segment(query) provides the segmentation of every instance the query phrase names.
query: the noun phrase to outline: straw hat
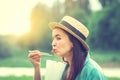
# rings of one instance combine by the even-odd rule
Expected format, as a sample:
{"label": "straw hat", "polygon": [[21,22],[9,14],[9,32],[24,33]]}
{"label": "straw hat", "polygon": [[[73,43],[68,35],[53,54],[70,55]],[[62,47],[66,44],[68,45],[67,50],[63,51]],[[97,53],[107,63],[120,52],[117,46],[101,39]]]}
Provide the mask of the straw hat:
{"label": "straw hat", "polygon": [[53,29],[57,27],[58,27],[65,30],[78,39],[83,45],[88,52],[89,48],[89,47],[85,41],[89,34],[89,32],[87,28],[80,22],[73,18],[69,16],[67,16],[63,17],[63,18],[59,23],[55,22],[53,22],[49,23],[50,28]]}

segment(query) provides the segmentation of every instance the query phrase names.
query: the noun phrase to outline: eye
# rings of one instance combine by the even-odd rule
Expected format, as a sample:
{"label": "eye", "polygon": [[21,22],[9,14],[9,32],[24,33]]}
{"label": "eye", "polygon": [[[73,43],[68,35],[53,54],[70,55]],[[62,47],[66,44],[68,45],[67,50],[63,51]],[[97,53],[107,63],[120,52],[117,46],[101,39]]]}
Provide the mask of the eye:
{"label": "eye", "polygon": [[56,37],[57,40],[61,40],[61,37]]}

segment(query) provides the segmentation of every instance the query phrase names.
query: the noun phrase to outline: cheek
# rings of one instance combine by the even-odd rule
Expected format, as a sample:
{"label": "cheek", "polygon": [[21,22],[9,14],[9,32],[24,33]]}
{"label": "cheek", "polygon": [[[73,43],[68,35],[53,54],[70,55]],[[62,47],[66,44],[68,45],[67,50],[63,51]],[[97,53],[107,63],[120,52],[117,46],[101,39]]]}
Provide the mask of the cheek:
{"label": "cheek", "polygon": [[62,44],[61,47],[63,50],[64,51],[68,52],[72,50],[72,46],[73,47],[71,43],[67,42],[66,42]]}
{"label": "cheek", "polygon": [[72,50],[72,45],[68,44],[70,45],[66,45],[67,50],[70,51]]}
{"label": "cheek", "polygon": [[63,41],[60,43],[59,42],[59,47],[64,48],[64,49],[68,47],[68,46],[67,42]]}

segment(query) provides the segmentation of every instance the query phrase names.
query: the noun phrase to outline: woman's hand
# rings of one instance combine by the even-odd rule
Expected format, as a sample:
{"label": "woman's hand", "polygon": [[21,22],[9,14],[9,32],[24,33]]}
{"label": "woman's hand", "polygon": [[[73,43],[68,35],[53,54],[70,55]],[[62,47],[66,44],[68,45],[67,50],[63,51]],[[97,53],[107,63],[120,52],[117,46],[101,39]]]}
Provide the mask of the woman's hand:
{"label": "woman's hand", "polygon": [[41,54],[40,53],[38,50],[32,50],[34,51],[29,51],[29,53],[28,57],[31,62],[32,63],[34,67],[39,67],[40,63]]}
{"label": "woman's hand", "polygon": [[40,61],[41,55],[39,51],[37,50],[32,50],[34,51],[29,51],[29,53],[28,57],[32,64],[33,64],[34,68],[34,80],[41,80],[40,70],[39,66],[40,68]]}

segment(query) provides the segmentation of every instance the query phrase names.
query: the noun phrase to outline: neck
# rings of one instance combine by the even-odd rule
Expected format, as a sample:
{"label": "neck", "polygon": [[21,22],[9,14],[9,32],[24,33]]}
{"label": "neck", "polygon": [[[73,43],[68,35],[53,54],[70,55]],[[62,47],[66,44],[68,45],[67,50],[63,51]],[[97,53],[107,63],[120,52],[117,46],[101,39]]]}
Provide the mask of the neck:
{"label": "neck", "polygon": [[72,63],[72,54],[70,52],[68,55],[64,56],[64,60],[69,64],[70,67]]}

